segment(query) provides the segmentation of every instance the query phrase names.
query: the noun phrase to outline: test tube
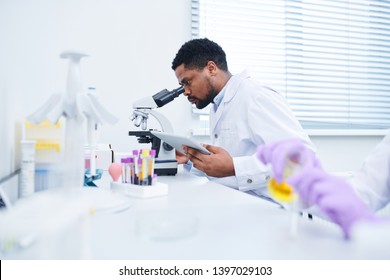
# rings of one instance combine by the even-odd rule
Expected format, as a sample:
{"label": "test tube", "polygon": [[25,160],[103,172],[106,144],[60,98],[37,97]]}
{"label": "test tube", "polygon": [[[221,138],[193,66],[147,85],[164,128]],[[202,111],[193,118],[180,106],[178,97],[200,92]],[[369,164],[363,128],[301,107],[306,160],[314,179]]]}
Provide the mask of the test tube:
{"label": "test tube", "polygon": [[148,172],[148,185],[152,185],[154,176],[154,165],[156,153],[156,150],[152,149],[150,151],[150,156]]}
{"label": "test tube", "polygon": [[137,167],[137,173],[136,180],[135,184],[140,185],[141,185],[142,181],[143,174],[142,173],[142,158],[139,157],[137,160],[136,169]]}
{"label": "test tube", "polygon": [[138,156],[139,155],[138,150],[133,150],[132,152],[134,160],[136,161],[134,162],[137,162]]}
{"label": "test tube", "polygon": [[144,185],[148,185],[149,167],[150,155],[150,151],[146,149],[142,150],[141,159],[142,157],[142,179],[141,184]]}
{"label": "test tube", "polygon": [[122,179],[122,183],[126,183],[126,158],[122,158],[121,160],[121,164],[122,172],[121,171]]}
{"label": "test tube", "polygon": [[140,171],[138,165],[138,161],[139,159],[138,154],[139,156],[138,150],[133,150],[132,153],[133,153],[134,167],[134,184],[137,185],[139,184],[139,173]]}
{"label": "test tube", "polygon": [[135,172],[134,159],[135,158],[131,157],[127,160],[129,160],[130,178],[130,183],[133,184],[134,184],[135,176]]}
{"label": "test tube", "polygon": [[129,157],[127,158],[126,159],[125,165],[126,175],[126,183],[128,183],[128,185],[131,181],[131,177],[130,162],[130,157]]}
{"label": "test tube", "polygon": [[301,168],[301,164],[295,162],[288,158],[285,163],[283,174],[283,182],[279,183],[273,178],[268,181],[268,189],[270,193],[274,198],[280,202],[282,202],[287,209],[290,213],[290,237],[294,238],[298,235],[299,209],[299,197],[295,192],[293,186],[287,185],[286,180]]}

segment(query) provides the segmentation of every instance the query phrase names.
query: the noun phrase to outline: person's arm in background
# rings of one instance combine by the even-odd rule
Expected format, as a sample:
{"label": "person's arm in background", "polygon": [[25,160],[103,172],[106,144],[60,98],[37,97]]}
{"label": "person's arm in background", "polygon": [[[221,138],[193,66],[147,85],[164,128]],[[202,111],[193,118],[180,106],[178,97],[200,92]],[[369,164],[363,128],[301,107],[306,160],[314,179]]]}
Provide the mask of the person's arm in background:
{"label": "person's arm in background", "polygon": [[354,176],[348,180],[357,193],[368,206],[374,211],[376,211],[382,208],[390,202],[390,134],[388,134],[373,150],[365,159],[361,168],[355,172]]}
{"label": "person's arm in background", "polygon": [[352,227],[359,221],[371,221],[376,219],[373,213],[369,210],[367,206],[356,194],[352,187],[343,179],[329,174],[324,171],[314,153],[307,149],[301,141],[297,139],[291,139],[267,145],[259,146],[257,154],[259,160],[265,164],[271,164],[274,173],[274,177],[277,182],[281,183],[283,179],[283,172],[288,160],[291,160],[297,164],[301,165],[299,170],[288,178],[286,183],[293,187],[303,201],[308,205],[316,204],[330,219],[341,227],[344,233],[345,237],[349,238]]}

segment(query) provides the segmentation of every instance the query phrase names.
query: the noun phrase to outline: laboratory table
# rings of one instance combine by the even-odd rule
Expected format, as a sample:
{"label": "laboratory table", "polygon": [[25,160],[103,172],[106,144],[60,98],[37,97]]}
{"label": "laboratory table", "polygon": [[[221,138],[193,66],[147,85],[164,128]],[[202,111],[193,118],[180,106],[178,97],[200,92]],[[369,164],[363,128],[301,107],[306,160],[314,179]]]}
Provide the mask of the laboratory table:
{"label": "laboratory table", "polygon": [[289,259],[309,260],[314,259],[390,259],[389,246],[371,247],[372,240],[345,240],[340,229],[335,225],[317,220],[311,220],[304,216],[298,216],[296,232],[292,231],[292,214],[271,202],[186,173],[181,171],[175,176],[158,177],[159,182],[168,184],[168,194],[160,197],[146,198],[136,198],[110,191],[109,177],[106,177],[94,191],[100,191],[105,195],[119,197],[118,203],[95,209],[89,208],[89,214],[73,220],[69,218],[66,223],[60,222],[66,214],[62,212],[56,219],[61,226],[49,227],[31,240],[24,241],[18,248],[3,249],[0,255],[1,259],[78,259],[177,260],[187,260],[266,259],[270,260]]}

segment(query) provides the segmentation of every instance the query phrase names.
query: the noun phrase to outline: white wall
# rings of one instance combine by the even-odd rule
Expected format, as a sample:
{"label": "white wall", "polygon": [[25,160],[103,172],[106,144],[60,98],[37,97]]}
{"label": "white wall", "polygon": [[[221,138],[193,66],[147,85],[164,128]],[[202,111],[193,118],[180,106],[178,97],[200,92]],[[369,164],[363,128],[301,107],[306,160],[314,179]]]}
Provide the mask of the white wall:
{"label": "white wall", "polygon": [[[115,126],[102,126],[100,142],[111,143],[116,150],[130,150],[133,145],[137,145],[135,138],[128,136],[128,131],[134,128],[128,117],[132,114],[132,103],[139,98],[152,95],[165,88],[172,89],[178,86],[177,80],[171,67],[171,63],[177,51],[184,42],[190,39],[191,13],[191,0],[140,1],[127,0],[0,0],[0,77],[1,111],[0,115],[1,135],[6,135],[10,140],[2,139],[0,151],[1,159],[6,152],[10,161],[9,148],[19,142],[19,133],[15,129],[13,124],[22,122],[25,116],[35,111],[47,100],[52,93],[64,91],[67,71],[67,61],[59,58],[59,53],[68,49],[79,49],[91,55],[81,62],[84,86],[95,85],[99,97],[109,111],[116,115],[120,120]],[[169,116],[175,129],[182,133],[188,133],[188,126],[181,124],[191,122],[190,105],[185,98],[180,98],[158,110]],[[5,107],[13,107],[7,111]],[[6,169],[3,165],[0,170]]]}
{"label": "white wall", "polygon": [[354,171],[361,167],[365,157],[369,154],[376,144],[382,140],[383,136],[349,136],[309,136],[317,148],[317,154],[321,161],[323,166],[327,171],[334,172],[339,172]]}
{"label": "white wall", "polygon": [[[170,67],[172,60],[180,46],[191,37],[191,0],[137,0],[0,0],[0,134],[0,176],[8,172],[15,158],[15,149],[20,138],[20,131],[17,127],[23,120],[25,116],[35,111],[52,93],[64,91],[67,67],[67,62],[59,57],[59,53],[67,49],[80,49],[92,55],[82,61],[82,73],[85,86],[93,85],[97,87],[98,95],[108,110],[115,114],[120,120],[115,126],[102,126],[100,143],[111,143],[116,151],[128,151],[137,144],[135,138],[128,137],[128,131],[135,129],[129,118],[132,111],[132,103],[142,97],[150,96],[164,88],[172,89],[177,87],[177,81]],[[360,166],[364,158],[381,137],[338,137],[317,136],[312,137],[326,168],[332,171],[352,170]],[[188,135],[193,120],[189,103],[182,97],[158,110],[169,118],[176,132]],[[157,124],[152,121],[149,126],[153,128]]]}

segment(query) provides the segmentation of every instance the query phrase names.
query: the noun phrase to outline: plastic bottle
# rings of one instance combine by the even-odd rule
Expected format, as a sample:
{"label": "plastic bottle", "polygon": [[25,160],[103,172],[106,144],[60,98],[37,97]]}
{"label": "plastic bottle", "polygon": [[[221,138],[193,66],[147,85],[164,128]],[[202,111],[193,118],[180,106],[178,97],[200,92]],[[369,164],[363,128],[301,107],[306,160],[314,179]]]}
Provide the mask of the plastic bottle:
{"label": "plastic bottle", "polygon": [[21,171],[20,178],[19,197],[21,198],[26,197],[32,195],[35,191],[35,147],[36,141],[30,140],[21,140]]}
{"label": "plastic bottle", "polygon": [[60,187],[62,184],[62,171],[60,167],[63,161],[63,132],[64,134],[63,125],[59,120],[56,124],[46,120],[39,123],[33,123],[26,121],[24,125],[25,140],[32,140],[36,142],[35,147],[35,192],[46,190],[52,188]]}

